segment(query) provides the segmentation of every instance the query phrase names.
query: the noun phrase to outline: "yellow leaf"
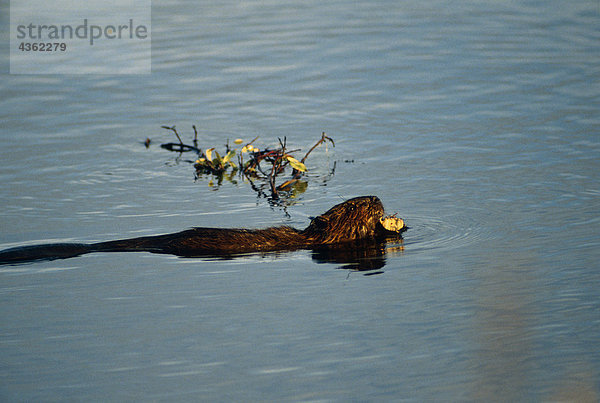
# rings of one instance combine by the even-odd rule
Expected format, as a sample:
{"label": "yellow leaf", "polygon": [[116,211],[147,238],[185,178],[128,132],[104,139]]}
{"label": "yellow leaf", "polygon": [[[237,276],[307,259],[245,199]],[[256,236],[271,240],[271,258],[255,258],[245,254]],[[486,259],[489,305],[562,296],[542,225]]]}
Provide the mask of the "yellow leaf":
{"label": "yellow leaf", "polygon": [[226,164],[235,154],[235,150],[232,150],[227,153],[227,154],[223,159],[223,163]]}
{"label": "yellow leaf", "polygon": [[209,162],[212,162],[212,150],[213,152],[214,148],[209,148],[211,149],[207,149],[205,152],[206,157]]}
{"label": "yellow leaf", "polygon": [[289,162],[292,167],[298,171],[304,172],[307,170],[305,165],[296,159],[288,155],[286,158]]}
{"label": "yellow leaf", "polygon": [[236,144],[240,144],[244,141],[241,139],[235,139],[234,142]]}

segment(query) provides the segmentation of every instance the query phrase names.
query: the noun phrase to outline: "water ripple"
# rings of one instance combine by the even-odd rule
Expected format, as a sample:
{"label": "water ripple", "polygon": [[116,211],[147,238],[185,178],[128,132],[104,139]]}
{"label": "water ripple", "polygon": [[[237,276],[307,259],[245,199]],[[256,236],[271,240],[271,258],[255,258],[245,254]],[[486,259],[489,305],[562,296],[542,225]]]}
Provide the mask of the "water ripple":
{"label": "water ripple", "polygon": [[471,244],[478,241],[492,238],[493,234],[484,226],[472,219],[462,217],[458,220],[451,222],[442,218],[425,216],[411,216],[407,222],[410,228],[404,237],[404,246],[407,251],[421,251],[435,249],[454,249]]}

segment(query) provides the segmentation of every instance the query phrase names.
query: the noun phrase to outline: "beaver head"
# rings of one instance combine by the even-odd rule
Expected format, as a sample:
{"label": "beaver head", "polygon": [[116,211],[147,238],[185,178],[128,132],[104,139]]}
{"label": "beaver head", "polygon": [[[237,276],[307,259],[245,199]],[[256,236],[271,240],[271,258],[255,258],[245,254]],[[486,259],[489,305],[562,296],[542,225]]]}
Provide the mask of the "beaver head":
{"label": "beaver head", "polygon": [[[364,196],[350,199],[333,207],[323,214],[313,219],[310,224],[302,233],[310,240],[315,243],[326,244],[332,244],[358,240],[368,238],[374,238],[389,232],[382,224],[384,217],[384,208],[382,203],[378,197],[374,196]],[[400,233],[404,227],[395,232]]]}

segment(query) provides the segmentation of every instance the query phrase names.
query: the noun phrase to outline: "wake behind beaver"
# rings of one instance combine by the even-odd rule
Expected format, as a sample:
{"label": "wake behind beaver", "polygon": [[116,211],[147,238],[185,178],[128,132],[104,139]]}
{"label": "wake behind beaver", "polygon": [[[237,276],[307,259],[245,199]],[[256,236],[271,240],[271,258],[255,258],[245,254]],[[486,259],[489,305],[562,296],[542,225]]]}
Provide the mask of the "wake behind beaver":
{"label": "wake behind beaver", "polygon": [[333,207],[323,214],[312,219],[307,228],[300,230],[287,226],[273,227],[261,229],[194,228],[177,233],[126,239],[90,244],[67,243],[20,247],[0,251],[0,264],[20,263],[38,260],[49,260],[73,257],[92,252],[127,252],[142,251],[190,257],[195,256],[228,256],[245,253],[305,249],[315,249],[330,245],[345,245],[383,238],[392,234],[399,235],[407,229],[402,220],[394,216],[384,217],[384,207],[377,196],[364,196],[350,199]]}

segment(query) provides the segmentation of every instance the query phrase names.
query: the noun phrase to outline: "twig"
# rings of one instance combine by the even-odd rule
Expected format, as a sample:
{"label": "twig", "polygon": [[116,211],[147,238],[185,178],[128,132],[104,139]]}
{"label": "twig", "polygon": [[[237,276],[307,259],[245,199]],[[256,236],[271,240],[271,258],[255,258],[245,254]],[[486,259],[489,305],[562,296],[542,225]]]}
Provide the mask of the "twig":
{"label": "twig", "polygon": [[[191,151],[198,153],[198,160],[189,162],[194,163],[197,178],[206,173],[217,176],[220,184],[227,170],[231,167],[232,171],[229,177],[225,177],[228,181],[237,172],[248,180],[253,190],[257,191],[260,197],[266,197],[271,205],[285,206],[286,200],[291,196],[286,192],[303,193],[306,187],[306,182],[299,180],[306,169],[303,164],[314,149],[320,145],[329,141],[335,146],[334,141],[323,132],[321,137],[308,151],[300,161],[296,160],[293,154],[301,152],[301,149],[287,150],[287,138],[278,138],[280,148],[258,150],[251,145],[260,137],[257,136],[245,145],[239,153],[230,147],[228,138],[225,145],[225,156],[221,157],[214,148],[210,148],[206,156],[198,146],[198,131],[196,126],[192,125],[194,133],[193,146],[184,144],[175,126],[164,126],[162,128],[173,132],[179,142],[175,143],[161,144],[162,148],[180,153]],[[287,166],[292,166],[292,176],[287,180],[281,179],[282,183],[277,187],[277,176],[287,172]],[[237,152],[238,167],[229,159]],[[251,178],[262,181],[261,186],[256,186]],[[244,163],[244,155],[249,148],[248,161]],[[215,158],[207,158],[211,156],[210,152],[214,152]],[[334,167],[329,176],[335,171],[335,160]],[[294,166],[302,170],[295,170]],[[178,156],[176,161],[180,161]]]}
{"label": "twig", "polygon": [[246,148],[249,144],[250,145],[260,137],[258,136],[256,136],[253,140],[246,144]]}
{"label": "twig", "polygon": [[168,143],[164,144],[161,144],[161,148],[171,151],[179,152],[181,153],[190,151],[194,151],[198,154],[202,154],[202,151],[196,147],[188,145],[181,143],[182,144],[174,143]]}
{"label": "twig", "polygon": [[327,136],[326,136],[325,132],[322,132],[322,136],[320,140],[310,149],[302,159],[300,162],[304,163],[304,162],[310,153],[318,146],[323,143],[327,140],[329,140],[335,148],[335,144],[333,140]]}
{"label": "twig", "polygon": [[[304,163],[307,158],[312,151],[318,146],[323,143],[327,140],[329,140],[335,148],[335,144],[334,141],[330,137],[326,136],[325,132],[322,132],[322,136],[317,142],[305,155],[301,160],[302,161],[299,162]],[[293,169],[292,174],[293,179],[297,179],[301,177],[303,173],[302,172],[295,169]]]}
{"label": "twig", "polygon": [[[243,154],[241,151],[238,157],[240,168],[243,168]],[[244,146],[244,148],[248,147],[250,145],[260,137],[258,136],[255,137],[255,138]]]}
{"label": "twig", "polygon": [[173,131],[178,139],[181,145],[183,145],[183,143],[177,131],[176,130],[175,126],[171,127],[167,126],[161,126],[162,128]]}
{"label": "twig", "polygon": [[279,171],[282,164],[283,159],[285,155],[285,151],[287,139],[284,137],[283,143],[280,138],[278,139],[281,147],[281,151],[279,155],[274,159],[271,172],[269,176],[269,180],[271,189],[272,199],[278,199],[279,197],[277,188],[275,184],[275,178]]}

